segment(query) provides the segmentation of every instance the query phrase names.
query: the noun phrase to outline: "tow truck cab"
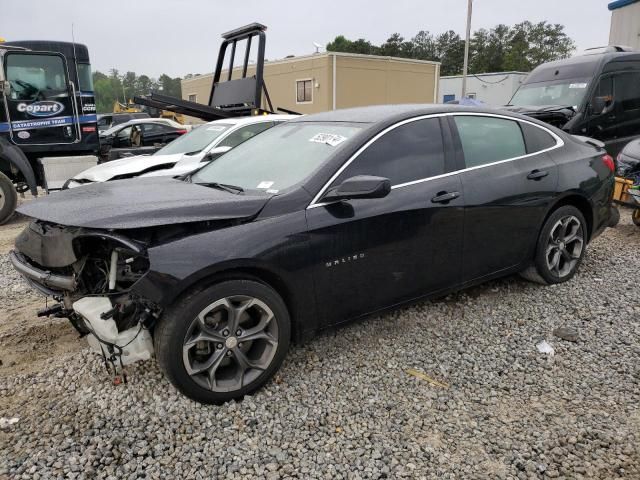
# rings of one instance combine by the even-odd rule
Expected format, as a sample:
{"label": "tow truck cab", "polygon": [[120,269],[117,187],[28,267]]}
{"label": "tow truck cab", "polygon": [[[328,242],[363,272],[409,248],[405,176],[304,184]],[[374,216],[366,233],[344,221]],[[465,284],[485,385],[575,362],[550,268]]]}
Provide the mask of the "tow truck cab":
{"label": "tow truck cab", "polygon": [[608,153],[614,156],[631,140],[640,135],[640,52],[631,50],[627,47],[612,46],[587,50],[583,55],[543,64],[534,69],[515,93],[505,109],[527,115],[546,122],[572,134],[594,138],[603,141]]}
{"label": "tow truck cab", "polygon": [[[84,45],[65,42],[35,41],[0,42],[0,171],[5,189],[9,179],[19,191],[31,190],[35,195],[38,186],[45,186],[43,170],[38,162],[38,158],[90,155],[98,154],[99,146],[96,111],[88,49]],[[12,192],[3,191],[0,195],[6,201],[11,201]],[[0,211],[0,217],[7,213]]]}

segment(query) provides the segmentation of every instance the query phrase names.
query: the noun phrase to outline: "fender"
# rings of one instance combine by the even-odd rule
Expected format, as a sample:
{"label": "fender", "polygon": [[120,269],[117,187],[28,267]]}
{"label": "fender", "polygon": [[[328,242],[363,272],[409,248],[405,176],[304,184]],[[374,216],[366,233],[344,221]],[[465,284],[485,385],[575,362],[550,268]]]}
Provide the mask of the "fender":
{"label": "fender", "polygon": [[9,143],[6,138],[0,137],[0,158],[7,160],[11,164],[15,166],[23,175],[33,196],[37,196],[37,183],[34,171],[28,159],[18,147]]}

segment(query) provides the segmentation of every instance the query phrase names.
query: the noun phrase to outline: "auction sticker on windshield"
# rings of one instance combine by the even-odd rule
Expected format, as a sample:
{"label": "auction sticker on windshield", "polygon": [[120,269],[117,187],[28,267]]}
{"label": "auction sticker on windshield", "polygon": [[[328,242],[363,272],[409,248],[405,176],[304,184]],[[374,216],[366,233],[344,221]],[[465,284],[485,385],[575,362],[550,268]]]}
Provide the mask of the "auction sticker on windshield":
{"label": "auction sticker on windshield", "polygon": [[270,181],[261,181],[256,188],[261,189],[268,189],[276,182]]}
{"label": "auction sticker on windshield", "polygon": [[587,83],[573,83],[569,85],[570,90],[571,89],[583,89],[587,87]]}
{"label": "auction sticker on windshield", "polygon": [[312,137],[309,141],[317,143],[323,143],[334,147],[345,141],[347,138],[343,136],[335,134],[323,133],[318,133]]}

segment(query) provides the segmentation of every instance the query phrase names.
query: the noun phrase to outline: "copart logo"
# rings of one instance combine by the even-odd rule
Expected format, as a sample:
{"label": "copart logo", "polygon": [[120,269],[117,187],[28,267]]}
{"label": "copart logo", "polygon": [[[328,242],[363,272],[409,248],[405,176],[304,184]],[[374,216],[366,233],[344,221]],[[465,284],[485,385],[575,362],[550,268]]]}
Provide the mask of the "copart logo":
{"label": "copart logo", "polygon": [[18,112],[26,112],[28,115],[36,117],[47,117],[55,115],[63,111],[64,109],[64,105],[56,101],[38,101],[30,104],[20,103],[17,106]]}

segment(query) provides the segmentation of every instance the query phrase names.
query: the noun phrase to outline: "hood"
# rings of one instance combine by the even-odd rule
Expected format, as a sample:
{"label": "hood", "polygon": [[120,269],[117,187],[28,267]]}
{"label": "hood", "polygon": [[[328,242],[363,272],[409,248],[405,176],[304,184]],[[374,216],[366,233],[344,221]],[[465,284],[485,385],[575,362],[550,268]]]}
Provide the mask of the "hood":
{"label": "hood", "polygon": [[561,129],[571,118],[573,118],[576,112],[571,107],[560,105],[528,106],[518,106],[508,105],[501,108],[510,112],[517,113],[531,117],[552,125]]}
{"label": "hood", "polygon": [[44,221],[60,225],[112,230],[140,228],[172,224],[216,220],[240,219],[253,217],[259,213],[271,197],[266,195],[255,196],[242,194],[237,195],[212,188],[197,185],[167,177],[151,177],[92,184],[58,192],[25,203],[18,210],[21,214]]}
{"label": "hood", "polygon": [[168,155],[141,155],[123,158],[100,164],[83,171],[72,178],[98,182],[104,182],[116,177],[123,175],[136,175],[144,172],[150,169],[154,169],[164,165],[169,168],[183,157],[183,153]]}

